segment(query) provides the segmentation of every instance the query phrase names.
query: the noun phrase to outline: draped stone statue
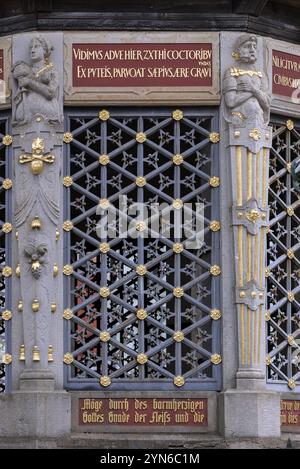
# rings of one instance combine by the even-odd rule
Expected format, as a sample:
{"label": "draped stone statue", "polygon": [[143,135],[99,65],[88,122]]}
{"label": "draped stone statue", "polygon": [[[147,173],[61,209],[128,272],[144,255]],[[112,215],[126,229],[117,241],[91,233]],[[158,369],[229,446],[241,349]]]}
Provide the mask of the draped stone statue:
{"label": "draped stone statue", "polygon": [[14,104],[13,123],[21,125],[26,124],[39,115],[50,123],[62,123],[62,113],[59,104],[59,86],[58,75],[56,70],[54,64],[50,62],[50,56],[53,48],[49,40],[38,35],[31,39],[29,50],[30,50],[31,65],[23,61],[18,61],[13,65],[12,73],[17,83],[17,90],[14,97]]}

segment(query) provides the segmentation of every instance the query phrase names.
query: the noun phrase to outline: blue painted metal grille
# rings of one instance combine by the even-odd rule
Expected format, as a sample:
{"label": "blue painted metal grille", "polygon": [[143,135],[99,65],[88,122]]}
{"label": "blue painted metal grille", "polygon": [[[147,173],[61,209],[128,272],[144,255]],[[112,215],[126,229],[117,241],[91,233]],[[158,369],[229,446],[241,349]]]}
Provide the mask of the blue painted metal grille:
{"label": "blue painted metal grille", "polygon": [[[111,108],[107,120],[99,120],[98,111],[69,111],[66,116],[66,132],[72,133],[73,141],[65,145],[64,176],[71,176],[73,184],[64,188],[64,219],[72,221],[73,229],[64,232],[64,264],[72,265],[72,275],[65,275],[64,294],[64,308],[72,310],[73,318],[65,320],[65,353],[71,352],[73,359],[72,365],[65,365],[65,381],[67,389],[101,389],[100,377],[109,377],[109,389],[177,389],[174,383],[176,377],[184,377],[183,389],[220,389],[220,364],[212,364],[211,355],[220,353],[220,319],[211,312],[219,309],[220,275],[211,274],[211,266],[220,265],[219,231],[212,229],[212,221],[219,221],[218,144],[210,142],[210,133],[218,130],[217,113],[210,109],[183,109],[183,120],[174,120],[171,109],[121,109]],[[175,199],[181,199],[183,203],[204,203],[204,241],[198,249],[186,249],[186,242],[176,237],[174,226],[181,223],[176,213],[170,221],[170,237],[147,231],[149,238],[135,229],[135,237],[122,237],[119,230],[115,239],[99,238],[95,232],[100,216],[96,214],[100,199],[108,199],[111,205],[116,206],[120,194],[128,197],[128,203],[172,204]],[[181,240],[185,249],[180,253],[174,253],[172,245]],[[104,298],[99,295],[100,287],[109,287],[110,295]],[[109,243],[110,252],[100,253],[99,243]],[[109,155],[109,164],[99,164],[99,155]],[[135,268],[143,264],[148,271],[143,275],[138,275]],[[146,141],[140,144],[136,138],[139,133],[146,133]],[[172,157],[179,153],[184,161],[175,165]],[[174,297],[174,288],[180,286],[184,296]],[[141,176],[146,179],[146,185],[136,185],[136,178]],[[101,340],[100,332],[109,332],[109,341]],[[128,215],[125,221],[135,223],[138,218],[134,215]],[[137,313],[141,309],[146,310],[147,317],[139,319]],[[195,224],[194,204],[192,211],[191,227]],[[138,363],[141,355],[146,356],[146,363]],[[185,337],[178,336],[173,336],[179,330]]]}
{"label": "blue painted metal grille", "polygon": [[291,164],[295,158],[300,156],[300,123],[295,121],[293,129],[288,130],[286,119],[276,117],[273,121],[273,143],[270,158],[269,200],[270,212],[270,227],[268,235],[267,256],[268,268],[266,272],[267,282],[267,351],[269,363],[267,370],[267,381],[280,389],[287,390],[300,386],[300,231],[300,197],[293,187],[291,171]]}
{"label": "blue painted metal grille", "polygon": [[[11,147],[2,143],[3,136],[10,134],[9,119],[2,114],[0,117],[0,205],[0,265],[1,273],[4,266],[11,266],[11,232],[5,233],[3,230],[4,223],[12,223],[11,200],[12,192],[5,183],[7,179],[11,179]],[[11,354],[11,321],[2,319],[2,312],[6,310],[11,311],[11,277],[5,277],[1,274],[0,279],[0,393],[7,392],[10,390],[10,385],[11,365],[4,365],[3,361],[5,353]],[[8,188],[4,189],[3,185]]]}

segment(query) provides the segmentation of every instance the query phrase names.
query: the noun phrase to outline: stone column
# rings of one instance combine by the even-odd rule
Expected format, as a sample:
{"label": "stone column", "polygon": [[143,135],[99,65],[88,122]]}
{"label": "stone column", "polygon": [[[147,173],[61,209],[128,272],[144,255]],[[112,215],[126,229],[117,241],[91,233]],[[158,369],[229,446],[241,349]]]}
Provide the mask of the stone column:
{"label": "stone column", "polygon": [[[63,33],[42,34],[31,33],[16,36],[13,40],[13,60],[12,77],[13,87],[12,122],[14,170],[14,214],[15,246],[13,257],[14,278],[13,301],[15,312],[12,325],[13,375],[13,393],[9,397],[5,412],[10,412],[9,428],[5,427],[5,434],[37,436],[54,436],[70,432],[70,398],[63,388],[63,327],[62,304],[62,243],[60,238],[61,214],[60,185],[63,143]],[[3,428],[0,424],[0,435]]]}
{"label": "stone column", "polygon": [[271,129],[268,125],[271,96],[267,72],[264,65],[264,40],[249,34],[240,35],[224,33],[222,37],[221,51],[222,63],[222,97],[223,156],[230,174],[231,197],[229,210],[232,227],[234,277],[233,282],[234,287],[233,296],[235,317],[235,347],[237,355],[236,388],[225,391],[221,398],[224,414],[223,430],[226,436],[280,436],[280,425],[279,395],[266,390],[265,364],[265,301],[266,235],[268,223],[268,171],[269,151],[272,140]]}

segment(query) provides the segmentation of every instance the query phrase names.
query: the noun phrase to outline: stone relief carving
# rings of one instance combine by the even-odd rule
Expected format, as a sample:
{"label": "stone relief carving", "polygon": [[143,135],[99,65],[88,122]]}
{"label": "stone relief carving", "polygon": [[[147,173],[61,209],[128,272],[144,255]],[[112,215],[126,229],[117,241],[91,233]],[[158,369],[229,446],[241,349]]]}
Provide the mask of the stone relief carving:
{"label": "stone relief carving", "polygon": [[42,271],[42,267],[47,263],[47,255],[48,249],[45,243],[42,243],[37,245],[31,241],[24,249],[24,254],[30,266],[31,273],[34,279],[39,279],[41,275]]}
{"label": "stone relief carving", "polygon": [[257,38],[249,34],[244,34],[237,39],[232,55],[235,59],[236,63],[226,71],[223,80],[224,117],[226,121],[236,126],[242,126],[245,122],[254,124],[258,126],[264,126],[268,124],[269,120],[271,97],[267,90],[267,80],[262,71],[257,70],[256,65],[258,56],[257,45]]}
{"label": "stone relief carving", "polygon": [[61,123],[63,119],[61,109],[59,105],[59,84],[58,75],[56,70],[54,64],[49,61],[53,48],[49,40],[38,35],[31,39],[29,50],[30,50],[31,65],[23,61],[17,61],[12,68],[12,73],[17,85],[17,90],[14,99],[13,123],[22,125],[32,121],[37,116],[41,116],[51,124]]}
{"label": "stone relief carving", "polygon": [[297,157],[297,158],[293,160],[291,167],[291,171],[293,183],[293,186],[295,190],[299,195],[300,193],[300,157]]}

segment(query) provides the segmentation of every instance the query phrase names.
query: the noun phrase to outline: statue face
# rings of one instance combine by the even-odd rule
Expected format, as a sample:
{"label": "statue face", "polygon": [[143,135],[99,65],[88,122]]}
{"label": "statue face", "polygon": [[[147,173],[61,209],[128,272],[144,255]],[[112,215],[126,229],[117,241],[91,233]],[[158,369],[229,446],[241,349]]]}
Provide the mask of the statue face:
{"label": "statue face", "polygon": [[257,58],[257,45],[255,41],[254,41],[248,40],[250,41],[247,41],[239,47],[238,51],[240,55],[240,61],[244,62],[245,63],[252,63],[256,62]]}
{"label": "statue face", "polygon": [[30,50],[31,58],[33,62],[38,62],[44,59],[44,50],[42,46],[39,41],[34,41],[36,40],[32,41]]}

